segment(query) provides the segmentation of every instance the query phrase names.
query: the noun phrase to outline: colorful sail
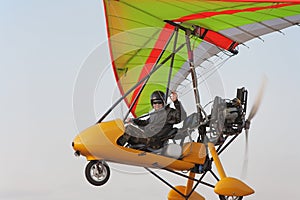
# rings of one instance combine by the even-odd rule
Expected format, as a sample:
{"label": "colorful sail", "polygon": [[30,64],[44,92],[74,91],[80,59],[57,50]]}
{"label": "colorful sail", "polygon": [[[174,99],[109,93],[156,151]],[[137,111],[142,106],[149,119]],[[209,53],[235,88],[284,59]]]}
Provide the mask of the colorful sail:
{"label": "colorful sail", "polygon": [[[132,115],[139,116],[148,112],[151,107],[149,100],[151,93],[156,90],[167,91],[167,87],[171,90],[175,90],[189,74],[188,52],[186,47],[180,48],[181,45],[186,43],[186,36],[179,30],[177,35],[174,24],[178,24],[182,28],[193,32],[190,36],[192,43],[194,61],[197,66],[222,52],[227,52],[234,55],[236,47],[250,40],[272,32],[275,32],[300,23],[300,0],[278,1],[241,0],[221,1],[193,0],[161,0],[157,1],[149,0],[104,0],[105,9],[112,65],[120,91],[123,95],[140,81],[140,83],[125,99],[128,107],[132,107]],[[147,77],[153,70],[158,71]],[[160,68],[156,69],[157,65],[163,63]]]}

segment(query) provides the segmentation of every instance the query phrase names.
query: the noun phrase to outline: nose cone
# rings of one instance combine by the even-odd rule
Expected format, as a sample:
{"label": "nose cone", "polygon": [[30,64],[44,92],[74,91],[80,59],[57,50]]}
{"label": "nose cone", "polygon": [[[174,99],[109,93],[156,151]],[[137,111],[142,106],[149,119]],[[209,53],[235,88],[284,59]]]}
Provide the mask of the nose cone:
{"label": "nose cone", "polygon": [[124,126],[122,120],[115,120],[107,122],[103,122],[99,124],[96,124],[84,130],[79,134],[75,138],[72,144],[75,151],[75,155],[81,155],[85,156],[89,160],[95,160],[104,159],[103,155],[104,156],[111,151],[108,149],[115,148],[114,145],[118,137],[122,135],[124,131]]}
{"label": "nose cone", "polygon": [[80,135],[77,135],[73,141],[72,144],[72,146],[75,151],[77,155],[84,155],[84,156],[88,154],[88,152],[80,137]]}

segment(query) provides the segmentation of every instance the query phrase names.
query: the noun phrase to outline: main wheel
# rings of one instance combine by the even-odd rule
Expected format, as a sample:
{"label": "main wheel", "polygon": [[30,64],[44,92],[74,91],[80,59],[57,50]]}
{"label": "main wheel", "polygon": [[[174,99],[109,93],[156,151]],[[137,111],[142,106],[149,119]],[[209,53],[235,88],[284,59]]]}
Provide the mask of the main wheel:
{"label": "main wheel", "polygon": [[85,175],[89,183],[90,183],[95,186],[100,186],[106,183],[108,180],[110,176],[110,170],[108,165],[103,161],[93,160],[88,163],[85,169]]}
{"label": "main wheel", "polygon": [[242,200],[243,198],[243,196],[238,197],[240,196],[227,196],[219,195],[219,199],[222,200]]}

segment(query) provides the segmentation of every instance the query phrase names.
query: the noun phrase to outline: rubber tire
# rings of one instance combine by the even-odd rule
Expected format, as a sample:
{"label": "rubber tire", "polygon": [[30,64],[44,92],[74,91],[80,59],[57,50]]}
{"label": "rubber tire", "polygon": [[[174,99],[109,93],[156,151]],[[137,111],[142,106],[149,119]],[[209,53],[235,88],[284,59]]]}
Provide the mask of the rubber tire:
{"label": "rubber tire", "polygon": [[[226,196],[220,195],[219,194],[219,199],[222,200],[226,200]],[[237,199],[238,200],[242,200],[243,198],[243,196],[242,196]]]}
{"label": "rubber tire", "polygon": [[105,175],[104,179],[98,181],[94,179],[91,175],[91,173],[90,173],[93,167],[95,167],[95,165],[100,161],[96,160],[91,160],[93,161],[90,161],[87,165],[85,169],[85,174],[87,181],[91,184],[95,186],[101,186],[105,184],[109,179],[110,175],[110,169],[108,165],[106,164],[108,163],[103,162],[103,165],[105,169],[104,169],[106,172],[106,177]]}

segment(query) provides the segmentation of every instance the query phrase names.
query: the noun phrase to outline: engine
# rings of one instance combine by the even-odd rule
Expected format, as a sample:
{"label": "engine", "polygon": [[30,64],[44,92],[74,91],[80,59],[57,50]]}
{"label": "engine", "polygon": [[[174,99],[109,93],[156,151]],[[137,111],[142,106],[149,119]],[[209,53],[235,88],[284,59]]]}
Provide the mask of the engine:
{"label": "engine", "polygon": [[245,126],[245,118],[247,102],[247,91],[244,87],[237,90],[237,94],[235,98],[231,100],[222,98],[217,96],[214,100],[211,111],[211,115],[209,115],[209,122],[208,126],[207,133],[210,133],[211,137],[215,137],[222,138],[223,136],[240,134]]}

